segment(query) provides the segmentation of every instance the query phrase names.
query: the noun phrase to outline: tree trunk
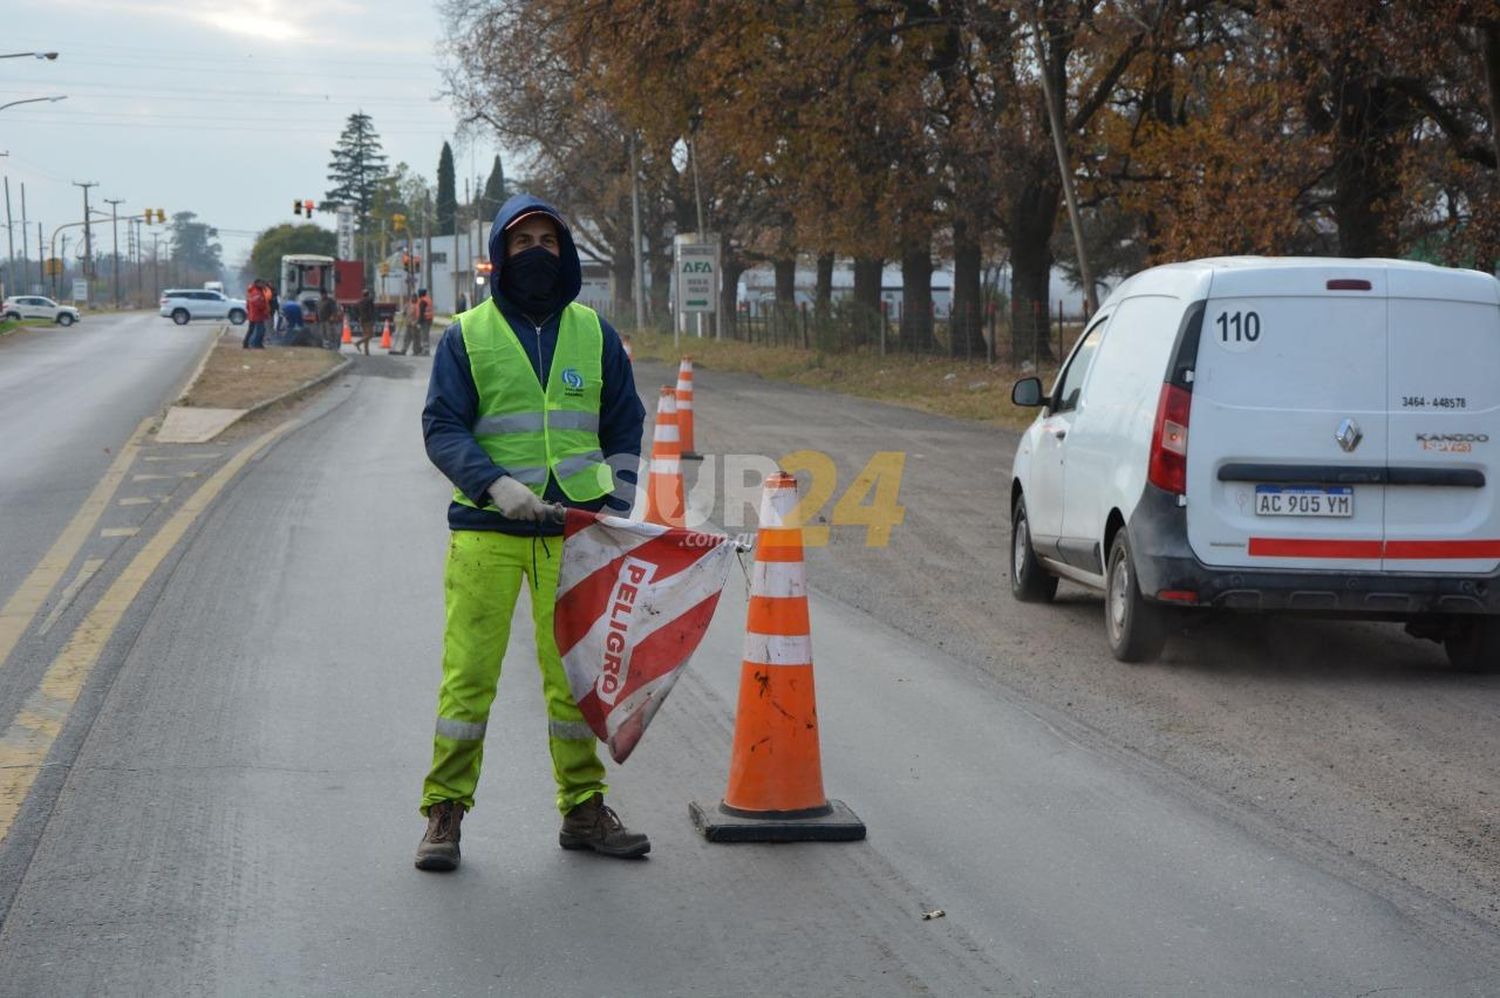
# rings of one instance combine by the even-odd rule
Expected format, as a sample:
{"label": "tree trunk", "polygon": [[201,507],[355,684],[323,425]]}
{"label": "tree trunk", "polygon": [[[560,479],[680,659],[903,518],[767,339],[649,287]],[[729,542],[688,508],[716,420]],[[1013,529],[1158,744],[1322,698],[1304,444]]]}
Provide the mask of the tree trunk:
{"label": "tree trunk", "polygon": [[926,352],[936,348],[933,325],[931,237],[927,232],[921,236],[905,241],[902,250],[903,307],[901,312],[900,337],[903,349]]}
{"label": "tree trunk", "polygon": [[627,247],[616,247],[610,265],[611,278],[613,287],[612,304],[614,324],[619,328],[631,328],[635,326],[634,273],[635,260]]}
{"label": "tree trunk", "polygon": [[781,308],[795,308],[796,257],[791,257],[777,259],[773,261],[776,304]]}
{"label": "tree trunk", "polygon": [[1392,98],[1386,88],[1363,79],[1345,83],[1336,133],[1333,210],[1337,224],[1340,256],[1350,257],[1396,257],[1399,252],[1397,227],[1403,205],[1396,161],[1399,152],[1391,139],[1394,126]]}
{"label": "tree trunk", "polygon": [[984,316],[981,289],[982,253],[978,233],[965,218],[956,216],[953,221],[954,243],[954,281],[950,324],[950,354],[955,357],[986,357],[986,345],[983,335]]}
{"label": "tree trunk", "polygon": [[1050,245],[1057,217],[1060,192],[1057,182],[1032,184],[1011,204],[1010,223],[1012,280],[1011,321],[1012,338],[1011,360],[1016,363],[1031,359],[1053,360],[1049,334],[1050,272],[1053,262]]}
{"label": "tree trunk", "polygon": [[856,257],[853,266],[853,302],[851,308],[851,327],[856,344],[873,344],[879,342],[882,318],[881,305],[881,289],[884,261],[879,258],[862,258]]}
{"label": "tree trunk", "polygon": [[650,279],[650,286],[647,290],[649,309],[648,323],[656,328],[670,330],[676,319],[671,313],[669,299],[671,291],[672,254],[669,248],[664,252],[652,252],[648,258],[648,267]]}
{"label": "tree trunk", "polygon": [[832,280],[835,258],[831,252],[818,255],[816,263],[815,308],[819,317],[825,320],[831,314]]}
{"label": "tree trunk", "polygon": [[721,254],[722,268],[718,321],[718,335],[724,339],[735,339],[738,333],[737,320],[738,312],[737,289],[738,283],[745,269],[745,261],[737,254],[732,252],[727,236],[721,239]]}

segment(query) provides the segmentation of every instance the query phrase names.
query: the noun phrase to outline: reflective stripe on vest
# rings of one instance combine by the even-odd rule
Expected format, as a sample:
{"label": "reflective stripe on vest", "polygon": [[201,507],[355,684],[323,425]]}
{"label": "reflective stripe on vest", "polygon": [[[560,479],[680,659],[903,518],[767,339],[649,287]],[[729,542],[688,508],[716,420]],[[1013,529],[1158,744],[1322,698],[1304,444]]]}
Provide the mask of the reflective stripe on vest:
{"label": "reflective stripe on vest", "polygon": [[[573,302],[560,316],[557,340],[545,390],[539,382],[526,347],[491,300],[458,316],[479,401],[479,414],[473,429],[476,440],[495,463],[539,495],[544,494],[550,474],[570,500],[583,503],[610,493],[613,480],[598,437],[602,384],[603,331],[595,311]],[[456,489],[453,501],[470,506],[475,504]]]}

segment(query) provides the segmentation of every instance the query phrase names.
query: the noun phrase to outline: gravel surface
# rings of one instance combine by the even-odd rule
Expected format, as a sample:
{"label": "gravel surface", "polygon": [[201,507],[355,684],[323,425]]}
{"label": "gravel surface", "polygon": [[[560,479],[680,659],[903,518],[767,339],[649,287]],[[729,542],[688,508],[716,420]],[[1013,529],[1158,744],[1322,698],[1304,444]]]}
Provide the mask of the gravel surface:
{"label": "gravel surface", "polygon": [[[1499,806],[1500,677],[1459,674],[1450,669],[1439,645],[1406,637],[1399,625],[1231,616],[1200,620],[1172,641],[1160,662],[1140,667],[1116,663],[1106,650],[1100,596],[1064,582],[1052,607],[1016,604],[1008,593],[1008,478],[1016,436],[1011,432],[746,376],[696,370],[697,450],[706,454],[783,455],[808,448],[825,450],[838,468],[838,484],[825,516],[867,460],[878,451],[904,451],[903,518],[886,548],[866,548],[864,528],[834,525],[828,546],[808,551],[812,587],[987,670],[1024,697],[1084,724],[1117,748],[1171,768],[1199,789],[1340,863],[1350,875],[1472,916],[1492,928],[1500,925],[1500,842],[1494,834]],[[711,496],[698,479],[722,482],[724,461],[686,464],[692,507],[705,507]],[[648,401],[671,376],[663,364],[638,364],[638,387]],[[726,520],[721,500],[713,518]]]}

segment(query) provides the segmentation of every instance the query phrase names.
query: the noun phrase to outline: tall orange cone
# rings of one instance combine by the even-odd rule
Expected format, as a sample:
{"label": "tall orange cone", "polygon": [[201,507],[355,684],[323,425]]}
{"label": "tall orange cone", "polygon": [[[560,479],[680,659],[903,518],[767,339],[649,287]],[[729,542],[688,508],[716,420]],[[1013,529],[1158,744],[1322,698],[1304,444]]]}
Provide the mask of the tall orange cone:
{"label": "tall orange cone", "polygon": [[654,428],[653,443],[649,470],[646,521],[670,527],[685,527],[685,503],[681,467],[675,389],[669,385],[661,388]]}
{"label": "tall orange cone", "polygon": [[763,493],[728,783],[722,802],[712,810],[691,802],[689,812],[697,829],[712,842],[847,841],[865,838],[865,824],[842,802],[826,798],[823,789],[801,527],[787,522],[798,504],[796,478],[782,471],[768,477]]}
{"label": "tall orange cone", "polygon": [[379,347],[388,351],[392,348],[392,337],[391,324],[388,318],[384,325]]}
{"label": "tall orange cone", "polygon": [[353,339],[351,329],[346,315],[343,320],[342,335],[341,344],[346,345],[352,343]]}
{"label": "tall orange cone", "polygon": [[693,381],[693,358],[684,356],[680,362],[676,391],[679,433],[681,441],[681,457],[685,460],[702,460],[702,456],[695,451],[694,444]]}

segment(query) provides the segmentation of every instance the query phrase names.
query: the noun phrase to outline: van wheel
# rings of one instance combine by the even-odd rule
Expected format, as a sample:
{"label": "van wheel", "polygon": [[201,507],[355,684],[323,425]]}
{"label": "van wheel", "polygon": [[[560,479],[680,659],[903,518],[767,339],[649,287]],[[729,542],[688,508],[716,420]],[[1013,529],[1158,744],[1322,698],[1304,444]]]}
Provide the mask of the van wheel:
{"label": "van wheel", "polygon": [[1049,602],[1054,598],[1058,584],[1058,579],[1046,571],[1037,558],[1032,546],[1024,498],[1017,498],[1013,511],[1012,528],[1012,543],[1011,588],[1014,599],[1025,602]]}
{"label": "van wheel", "polygon": [[1489,616],[1477,616],[1463,619],[1457,622],[1444,639],[1444,646],[1451,665],[1457,670],[1475,673],[1491,673],[1500,672],[1500,618]]}
{"label": "van wheel", "polygon": [[1166,614],[1162,607],[1144,599],[1140,593],[1126,532],[1122,527],[1116,534],[1110,548],[1104,605],[1107,635],[1112,653],[1118,661],[1136,663],[1153,661],[1161,654],[1167,637]]}

